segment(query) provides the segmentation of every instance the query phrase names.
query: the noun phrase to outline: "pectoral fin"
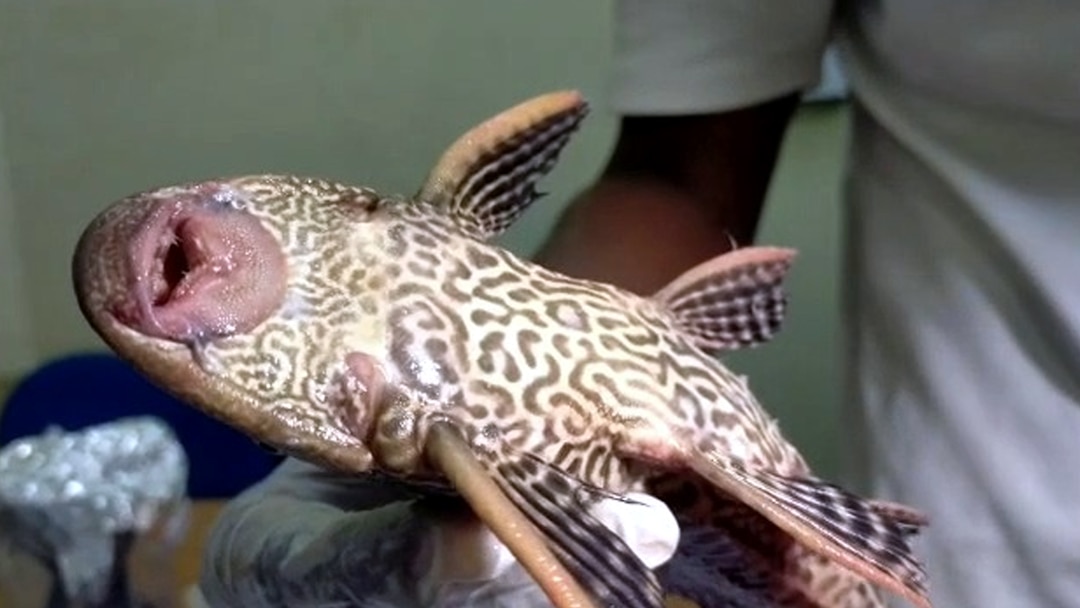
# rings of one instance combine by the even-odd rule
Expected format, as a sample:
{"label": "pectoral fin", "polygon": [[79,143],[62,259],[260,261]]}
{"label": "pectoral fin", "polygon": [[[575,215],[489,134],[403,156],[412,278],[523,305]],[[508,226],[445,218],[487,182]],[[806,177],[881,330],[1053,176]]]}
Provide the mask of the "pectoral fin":
{"label": "pectoral fin", "polygon": [[794,250],[769,247],[746,247],[720,255],[684,272],[652,297],[671,313],[679,328],[703,349],[717,353],[763,344],[777,333],[784,319],[787,301],[783,285],[794,254]]}
{"label": "pectoral fin", "polygon": [[589,488],[576,479],[538,459],[526,455],[521,459],[503,461],[497,465],[507,494],[552,541],[552,548],[583,585],[594,593],[600,605],[630,608],[660,608],[663,604],[663,594],[657,578],[622,540],[589,512],[584,499],[591,495],[594,499],[603,494],[600,490]]}
{"label": "pectoral fin", "polygon": [[506,453],[480,456],[454,427],[448,423],[435,423],[429,432],[427,443],[427,458],[439,467],[477,514],[542,587],[557,607],[590,607],[596,605],[635,608],[661,608],[662,594],[656,577],[618,537],[590,514],[581,495],[591,491],[577,480],[535,458],[511,456]]}
{"label": "pectoral fin", "polygon": [[914,511],[906,508],[899,510],[892,504],[868,501],[832,484],[809,477],[792,478],[763,470],[752,470],[721,457],[697,451],[691,459],[691,468],[721,489],[759,513],[808,549],[833,561],[924,608],[930,608],[923,567],[914,556],[908,540],[919,528]]}
{"label": "pectoral fin", "polygon": [[554,166],[561,151],[588,112],[588,106],[576,92],[556,92],[531,99],[499,114],[469,131],[453,143],[443,154],[417,194],[416,198],[442,207],[478,238],[485,240],[503,233],[538,197],[534,183]]}
{"label": "pectoral fin", "polygon": [[507,547],[526,571],[530,574],[557,608],[590,608],[594,606],[588,595],[552,553],[536,528],[506,496],[479,461],[472,450],[456,429],[448,423],[434,423],[427,436],[426,455],[433,465],[440,469],[478,516]]}

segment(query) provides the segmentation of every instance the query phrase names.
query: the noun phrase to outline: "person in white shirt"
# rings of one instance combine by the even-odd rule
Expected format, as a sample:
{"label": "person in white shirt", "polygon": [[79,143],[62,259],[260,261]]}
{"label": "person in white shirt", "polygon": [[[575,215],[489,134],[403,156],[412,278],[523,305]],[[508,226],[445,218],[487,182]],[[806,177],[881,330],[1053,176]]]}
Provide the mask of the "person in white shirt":
{"label": "person in white shirt", "polygon": [[[853,130],[845,177],[844,312],[849,462],[862,465],[857,481],[868,494],[913,505],[927,512],[932,523],[915,545],[927,563],[932,601],[939,607],[1047,608],[1080,606],[1080,3],[1055,1],[893,0],[772,2],[761,0],[617,0],[612,109],[622,116],[618,140],[603,175],[567,209],[537,260],[557,270],[650,293],[682,271],[730,246],[752,242],[780,143],[801,92],[816,84],[825,47],[835,43],[853,91]],[[807,200],[805,214],[814,214],[815,201]]]}

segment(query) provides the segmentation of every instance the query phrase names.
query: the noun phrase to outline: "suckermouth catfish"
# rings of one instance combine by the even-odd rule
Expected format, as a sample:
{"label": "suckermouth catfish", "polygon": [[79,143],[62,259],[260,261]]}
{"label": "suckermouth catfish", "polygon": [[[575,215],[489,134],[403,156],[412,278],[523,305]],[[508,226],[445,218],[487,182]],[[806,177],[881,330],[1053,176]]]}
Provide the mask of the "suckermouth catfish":
{"label": "suckermouth catfish", "polygon": [[[704,608],[761,606],[851,608],[884,606],[879,591],[890,591],[923,608],[930,608],[924,572],[909,543],[927,522],[914,508],[860,497],[817,477],[752,394],[744,379],[719,362],[723,353],[766,343],[780,329],[788,303],[784,285],[795,251],[762,245],[737,248],[688,270],[648,298],[605,284],[563,276],[515,256],[493,242],[541,195],[535,190],[589,110],[577,92],[554,92],[526,101],[478,125],[449,146],[414,197],[384,196],[371,189],[294,175],[260,175],[224,178],[148,190],[112,204],[90,223],[77,245],[72,271],[81,311],[107,344],[158,385],[266,445],[309,462],[351,473],[388,476],[422,488],[431,484],[456,492],[511,550],[556,606],[661,607],[664,592],[686,596]],[[621,540],[586,509],[600,497],[619,497],[631,491],[647,491],[671,505],[684,531],[676,557],[655,574]]]}

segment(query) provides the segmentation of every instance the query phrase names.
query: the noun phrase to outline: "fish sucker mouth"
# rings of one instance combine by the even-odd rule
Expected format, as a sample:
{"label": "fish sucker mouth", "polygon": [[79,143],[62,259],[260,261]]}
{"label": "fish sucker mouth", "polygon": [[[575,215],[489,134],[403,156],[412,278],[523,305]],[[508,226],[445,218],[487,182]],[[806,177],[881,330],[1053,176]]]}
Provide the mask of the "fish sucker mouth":
{"label": "fish sucker mouth", "polygon": [[126,241],[118,248],[125,276],[109,305],[109,312],[120,324],[145,336],[187,344],[203,342],[249,331],[270,317],[285,300],[287,266],[284,252],[278,240],[254,214],[226,203],[210,192],[195,191],[142,202],[146,206],[142,219],[130,230],[116,236]]}
{"label": "fish sucker mouth", "polygon": [[[282,228],[265,219],[253,205],[259,205],[234,178],[146,191],[118,201],[99,212],[81,233],[73,255],[71,269],[77,304],[93,330],[119,356],[155,385],[206,414],[288,454],[340,471],[365,471],[371,458],[358,438],[349,440],[344,432],[328,446],[325,428],[308,428],[277,409],[278,398],[258,394],[234,376],[228,366],[228,352],[250,353],[251,344],[229,344],[229,337],[253,336],[275,320],[284,306],[292,272]],[[206,346],[219,346],[221,350],[207,352]]]}

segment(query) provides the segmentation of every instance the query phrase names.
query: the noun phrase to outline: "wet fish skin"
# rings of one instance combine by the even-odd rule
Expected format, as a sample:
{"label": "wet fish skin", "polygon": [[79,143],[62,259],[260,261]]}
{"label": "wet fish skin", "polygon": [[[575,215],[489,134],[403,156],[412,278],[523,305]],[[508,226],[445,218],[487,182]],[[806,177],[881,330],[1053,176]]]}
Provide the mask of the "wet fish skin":
{"label": "wet fish skin", "polygon": [[[421,484],[449,486],[462,495],[560,606],[590,605],[660,606],[661,584],[622,541],[590,515],[587,507],[601,498],[648,490],[670,500],[693,485],[698,501],[680,507],[689,522],[735,531],[747,521],[770,531],[773,541],[739,540],[746,555],[763,555],[778,606],[821,605],[841,580],[858,607],[883,605],[869,581],[928,608],[923,572],[907,541],[924,523],[905,506],[890,510],[817,479],[740,377],[719,362],[719,354],[764,343],[779,330],[787,307],[783,284],[795,252],[780,247],[745,247],[706,261],[646,298],[613,286],[564,276],[519,258],[493,242],[538,198],[535,182],[550,170],[588,110],[579,94],[559,91],[524,102],[473,128],[448,148],[414,197],[386,196],[372,189],[294,175],[240,176],[147,190],[111,205],[86,228],[72,263],[77,296],[87,320],[110,346],[154,381],[214,417],[285,453],[351,474],[377,472]],[[721,504],[732,506],[723,518],[715,516]]]}

